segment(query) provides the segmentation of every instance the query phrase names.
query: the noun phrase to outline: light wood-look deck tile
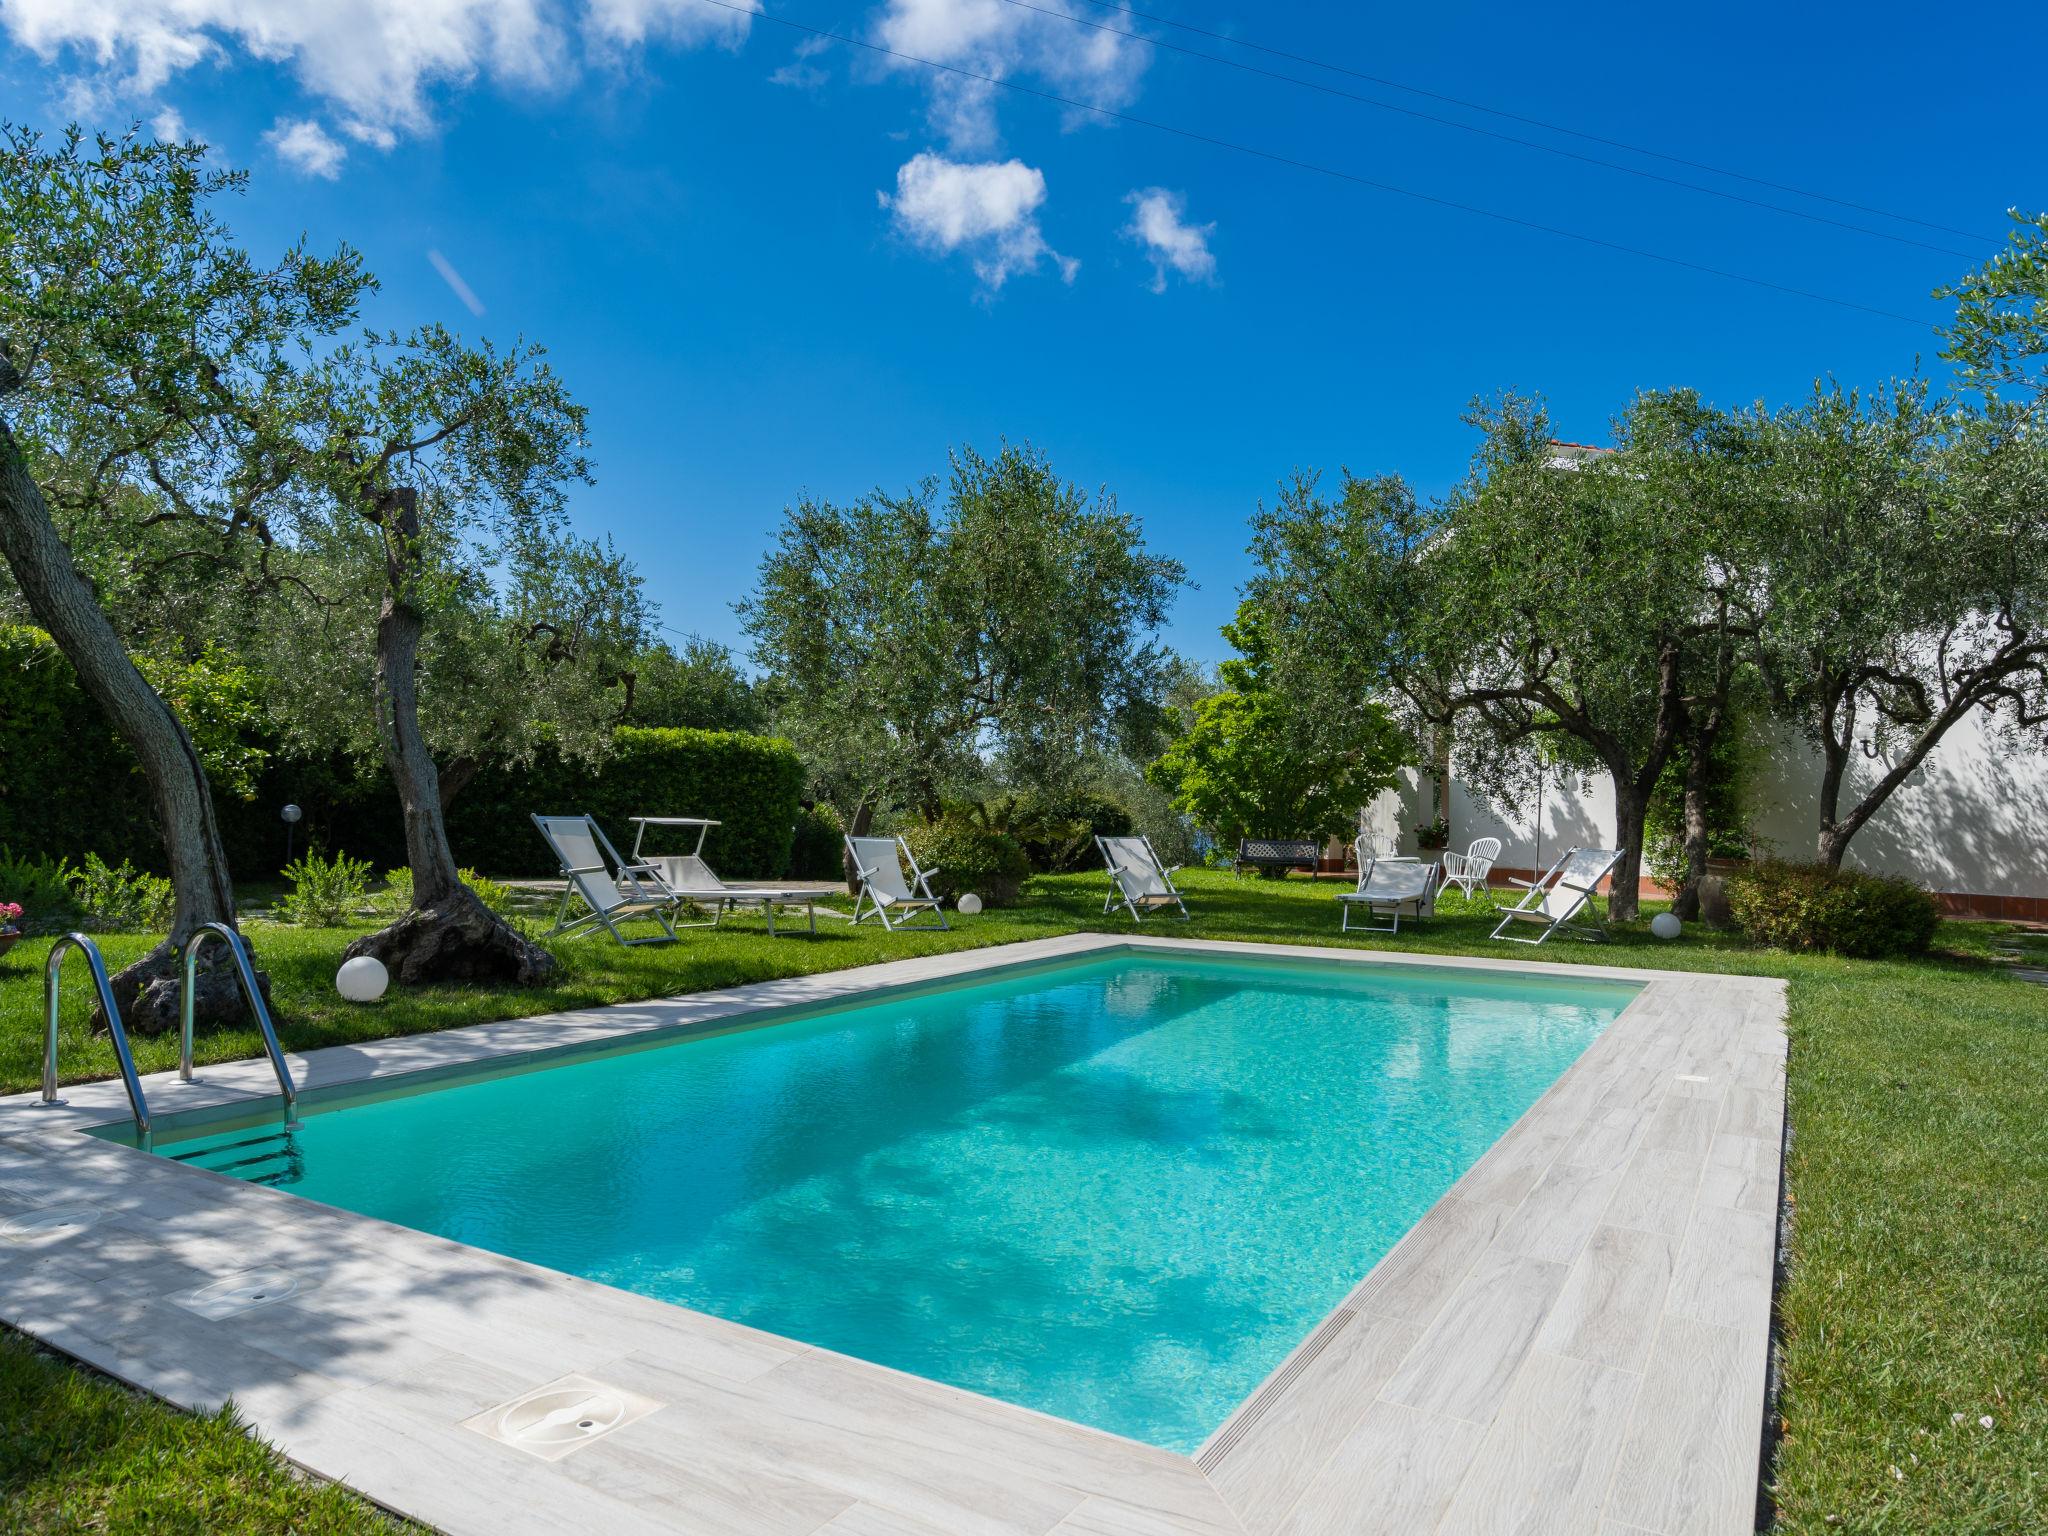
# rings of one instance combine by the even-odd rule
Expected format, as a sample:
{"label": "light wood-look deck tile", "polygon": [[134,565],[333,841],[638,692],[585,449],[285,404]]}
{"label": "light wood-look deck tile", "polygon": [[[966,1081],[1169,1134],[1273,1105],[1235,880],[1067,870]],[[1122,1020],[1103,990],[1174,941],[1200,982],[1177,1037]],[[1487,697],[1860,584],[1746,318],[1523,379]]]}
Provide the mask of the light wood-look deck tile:
{"label": "light wood-look deck tile", "polygon": [[1539,1351],[1531,1356],[1490,1428],[1437,1532],[1439,1536],[1579,1536],[1597,1523],[1640,1378],[1635,1374]]}
{"label": "light wood-look deck tile", "polygon": [[1566,1265],[1491,1252],[1478,1263],[1385,1389],[1384,1396],[1394,1403],[1482,1423],[1490,1422],[1568,1276]]}
{"label": "light wood-look deck tile", "polygon": [[1667,1235],[1630,1228],[1603,1226],[1597,1229],[1572,1271],[1536,1342],[1540,1349],[1615,1368],[1640,1372],[1653,1343],[1678,1253],[1679,1240]]}
{"label": "light wood-look deck tile", "polygon": [[1431,1530],[1450,1503],[1486,1433],[1480,1425],[1383,1401],[1374,1405],[1340,1447],[1280,1528],[1280,1536],[1390,1536]]}
{"label": "light wood-look deck tile", "polygon": [[1728,1536],[1754,1528],[1767,1351],[1762,1334],[1668,1316],[1659,1332],[1637,1401],[1633,1425],[1623,1444],[1607,1506],[1608,1516],[1668,1536]]}

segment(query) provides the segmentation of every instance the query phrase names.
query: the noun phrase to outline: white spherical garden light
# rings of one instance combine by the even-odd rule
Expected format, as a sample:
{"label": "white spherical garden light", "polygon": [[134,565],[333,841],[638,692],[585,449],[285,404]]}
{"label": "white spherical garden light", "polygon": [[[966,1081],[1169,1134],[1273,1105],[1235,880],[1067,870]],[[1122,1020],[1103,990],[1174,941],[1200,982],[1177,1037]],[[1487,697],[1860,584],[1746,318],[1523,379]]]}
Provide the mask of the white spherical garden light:
{"label": "white spherical garden light", "polygon": [[382,996],[388,985],[388,971],[382,962],[370,956],[358,956],[344,962],[337,972],[335,984],[338,992],[345,1000],[357,1003],[374,1002]]}
{"label": "white spherical garden light", "polygon": [[961,895],[956,904],[956,910],[962,915],[974,915],[980,913],[983,908],[983,901],[977,894],[970,892]]}
{"label": "white spherical garden light", "polygon": [[1679,937],[1682,931],[1682,922],[1673,914],[1667,911],[1657,914],[1652,920],[1650,926],[1652,934],[1658,938],[1667,940]]}

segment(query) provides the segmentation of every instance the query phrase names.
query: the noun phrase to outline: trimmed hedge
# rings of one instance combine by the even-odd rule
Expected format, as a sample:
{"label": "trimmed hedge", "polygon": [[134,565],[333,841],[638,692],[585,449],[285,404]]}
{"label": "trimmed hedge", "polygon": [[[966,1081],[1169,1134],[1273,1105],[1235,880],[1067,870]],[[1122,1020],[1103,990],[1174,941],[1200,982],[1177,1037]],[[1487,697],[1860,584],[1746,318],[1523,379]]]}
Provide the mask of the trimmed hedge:
{"label": "trimmed hedge", "polygon": [[[703,816],[723,822],[706,838],[705,857],[723,878],[781,879],[789,868],[805,773],[795,749],[787,741],[732,732],[624,727],[615,731],[613,755],[597,770],[546,755],[525,769],[486,771],[459,796],[449,815],[449,837],[459,863],[496,875],[553,876],[557,865],[529,815],[592,813],[623,856],[632,850],[632,815]],[[651,828],[645,852],[689,852],[695,833]]]}
{"label": "trimmed hedge", "polygon": [[1880,958],[1925,953],[1939,925],[1939,909],[1932,894],[1908,881],[1850,870],[1832,870],[1820,865],[1768,860],[1730,877],[1727,887],[1731,914],[1752,943],[1794,951],[1829,951],[1856,958]]}
{"label": "trimmed hedge", "polygon": [[922,868],[929,872],[936,868],[930,884],[936,896],[950,901],[969,891],[979,894],[988,907],[1015,906],[1031,867],[1030,860],[1014,837],[955,812],[935,822],[913,822],[902,827],[902,834]]}
{"label": "trimmed hedge", "polygon": [[[553,875],[553,861],[528,814],[592,811],[623,854],[632,846],[631,814],[702,815],[726,822],[707,839],[706,855],[722,875],[741,878],[781,878],[788,873],[804,773],[794,749],[784,741],[736,733],[628,728],[616,732],[616,751],[598,771],[546,755],[525,769],[486,771],[458,797],[448,822],[457,863],[493,875]],[[69,664],[43,631],[0,625],[0,848],[23,860],[43,856],[79,862],[87,853],[161,874],[166,864],[143,776],[126,746],[79,687]],[[270,755],[246,800],[215,790],[215,807],[232,874],[241,879],[275,879],[285,860],[285,829],[277,813],[289,801],[304,809],[294,845],[367,859],[379,869],[404,863],[403,826],[396,794],[380,767],[283,756],[273,741],[257,741]],[[656,843],[650,832],[649,851],[677,850],[675,841]]]}

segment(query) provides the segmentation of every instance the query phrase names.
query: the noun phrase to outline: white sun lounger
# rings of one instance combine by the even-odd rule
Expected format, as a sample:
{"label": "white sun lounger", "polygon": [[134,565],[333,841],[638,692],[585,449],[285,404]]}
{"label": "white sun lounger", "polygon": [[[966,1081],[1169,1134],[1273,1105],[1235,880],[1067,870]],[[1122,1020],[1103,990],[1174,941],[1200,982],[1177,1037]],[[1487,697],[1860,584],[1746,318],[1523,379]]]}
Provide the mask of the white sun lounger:
{"label": "white sun lounger", "polygon": [[1366,849],[1367,838],[1361,836],[1355,844],[1359,875],[1355,890],[1337,895],[1341,906],[1340,931],[1351,931],[1351,913],[1361,907],[1369,918],[1387,918],[1386,922],[1362,922],[1359,931],[1397,933],[1404,912],[1416,921],[1433,914],[1438,865],[1409,858],[1372,856]]}
{"label": "white sun lounger", "polygon": [[[902,837],[856,837],[848,834],[844,841],[857,869],[860,888],[853,919],[856,924],[871,916],[879,918],[886,930],[950,931],[940,900],[931,891],[929,881],[938,869],[922,870]],[[937,922],[911,924],[905,920],[910,914],[928,908]],[[903,868],[907,866],[911,874],[906,881]],[[891,914],[899,914],[892,923]]]}
{"label": "white sun lounger", "polygon": [[1470,897],[1475,888],[1486,884],[1493,866],[1501,851],[1502,841],[1495,837],[1484,837],[1474,841],[1464,854],[1446,850],[1441,856],[1441,885],[1457,884],[1466,897]]}
{"label": "white sun lounger", "polygon": [[[1547,873],[1534,882],[1515,880],[1527,888],[1519,903],[1505,910],[1492,938],[1537,945],[1561,930],[1584,939],[1603,941],[1608,937],[1599,920],[1579,921],[1581,914],[1593,914],[1592,899],[1602,881],[1622,858],[1621,850],[1570,848]],[[1517,923],[1539,924],[1537,934],[1531,939],[1507,931]]]}
{"label": "white sun lounger", "polygon": [[1107,914],[1120,899],[1136,921],[1141,921],[1144,909],[1176,905],[1183,921],[1191,917],[1171,877],[1178,867],[1166,868],[1146,836],[1097,836],[1096,841],[1105,858],[1112,884],[1102,911]]}
{"label": "white sun lounger", "polygon": [[[673,915],[677,900],[658,870],[650,865],[622,860],[591,816],[534,816],[530,817],[558,859],[566,883],[555,926],[546,936],[579,936],[600,926],[624,946],[675,942]],[[617,924],[641,917],[651,918],[661,926],[663,935],[629,939],[620,932]],[[570,918],[571,901],[581,902],[583,915]]]}
{"label": "white sun lounger", "polygon": [[647,856],[645,864],[656,870],[677,900],[711,911],[707,922],[677,923],[675,927],[716,927],[726,910],[758,905],[766,918],[769,935],[776,936],[775,915],[776,906],[801,908],[807,913],[809,936],[816,937],[817,903],[822,893],[813,889],[728,884],[716,875],[701,855],[709,829],[723,824],[719,820],[691,817],[633,817],[639,829],[634,843],[633,860],[642,863],[642,846],[648,827],[696,829],[697,839],[691,854]]}

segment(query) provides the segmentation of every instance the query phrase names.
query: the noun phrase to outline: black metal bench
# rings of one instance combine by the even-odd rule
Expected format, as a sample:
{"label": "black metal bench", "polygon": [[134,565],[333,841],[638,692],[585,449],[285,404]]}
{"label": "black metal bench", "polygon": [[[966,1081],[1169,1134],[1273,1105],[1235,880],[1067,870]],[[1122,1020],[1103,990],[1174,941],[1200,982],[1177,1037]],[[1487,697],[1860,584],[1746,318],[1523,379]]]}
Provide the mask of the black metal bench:
{"label": "black metal bench", "polygon": [[1233,865],[1233,872],[1240,875],[1247,869],[1283,872],[1288,869],[1304,869],[1313,874],[1319,869],[1322,845],[1318,841],[1307,839],[1241,839]]}

